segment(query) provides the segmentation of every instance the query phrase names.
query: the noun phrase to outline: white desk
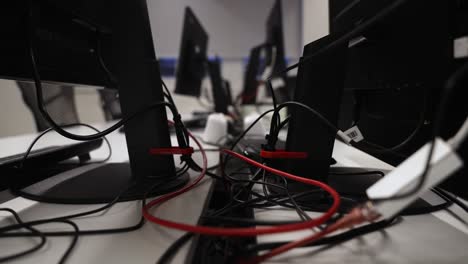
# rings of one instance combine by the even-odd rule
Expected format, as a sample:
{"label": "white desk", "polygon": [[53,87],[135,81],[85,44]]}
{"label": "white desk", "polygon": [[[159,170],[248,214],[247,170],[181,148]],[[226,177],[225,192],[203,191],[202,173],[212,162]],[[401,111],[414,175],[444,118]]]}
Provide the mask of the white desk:
{"label": "white desk", "polygon": [[[287,254],[291,256],[301,256],[290,260],[287,256],[272,260],[272,263],[285,262],[304,263],[313,261],[315,263],[396,263],[465,263],[468,258],[468,231],[458,222],[441,211],[433,215],[406,217],[402,224],[390,228],[384,233],[375,233],[343,244],[332,249],[321,252],[316,249],[300,249]],[[82,236],[67,263],[154,263],[170,244],[183,233],[146,223],[142,229],[128,233],[100,236]],[[200,187],[165,204],[158,209],[158,215],[170,219],[195,224],[201,212],[210,181],[206,179]],[[129,226],[136,223],[140,216],[139,202],[125,202],[118,204],[104,213],[75,220],[82,230]],[[100,205],[63,205],[39,203],[21,198],[16,198],[3,204],[0,207],[9,207],[18,211],[24,220],[31,220],[85,211]],[[382,169],[392,169],[389,165],[336,141],[334,155],[340,165],[351,167],[366,167]],[[53,237],[48,239],[47,245],[39,251],[10,263],[56,263],[68,246],[72,238],[67,237]],[[0,139],[0,157],[24,152],[35,135],[27,135]],[[30,238],[0,239],[0,256],[31,247],[37,239]],[[117,162],[129,160],[123,134],[113,133],[108,138],[111,142],[114,154],[110,161]],[[297,219],[295,213],[290,211],[256,211],[256,217],[262,219]],[[49,134],[38,143],[37,147],[64,144],[71,142],[57,135]],[[305,236],[303,231],[289,234],[260,237],[260,241],[270,241],[278,239],[289,239]],[[173,263],[183,263],[188,250],[187,244],[175,258]],[[106,156],[107,150],[104,144],[102,148],[92,153],[92,157],[97,160]],[[70,227],[53,224],[41,227],[45,230],[64,230]],[[218,153],[207,152],[211,165],[218,161]],[[11,218],[5,218],[0,215],[0,226],[12,222]],[[468,219],[459,209],[455,207],[456,212]],[[84,129],[79,129],[74,132],[89,133]],[[442,219],[450,224],[438,220]]]}

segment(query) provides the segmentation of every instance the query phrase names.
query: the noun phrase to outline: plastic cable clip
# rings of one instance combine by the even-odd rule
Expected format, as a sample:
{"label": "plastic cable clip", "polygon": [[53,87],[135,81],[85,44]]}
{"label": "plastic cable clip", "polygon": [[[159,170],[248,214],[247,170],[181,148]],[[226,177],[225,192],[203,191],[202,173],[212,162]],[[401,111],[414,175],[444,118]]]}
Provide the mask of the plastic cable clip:
{"label": "plastic cable clip", "polygon": [[171,147],[167,148],[151,148],[150,150],[150,154],[153,155],[189,155],[194,153],[194,151],[193,147],[188,147],[184,148],[178,147]]}
{"label": "plastic cable clip", "polygon": [[262,158],[273,159],[305,159],[309,156],[307,152],[297,152],[281,150],[271,151],[261,150],[260,155]]}

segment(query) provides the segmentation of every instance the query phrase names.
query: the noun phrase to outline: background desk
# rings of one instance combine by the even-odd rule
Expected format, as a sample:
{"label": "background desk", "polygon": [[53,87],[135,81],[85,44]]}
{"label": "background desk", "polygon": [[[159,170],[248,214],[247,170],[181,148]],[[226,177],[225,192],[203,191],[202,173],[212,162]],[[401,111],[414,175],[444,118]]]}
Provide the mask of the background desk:
{"label": "background desk", "polygon": [[[384,232],[377,232],[348,242],[327,250],[317,249],[299,249],[271,261],[273,263],[293,262],[298,263],[462,263],[468,262],[468,230],[456,220],[443,212],[430,215],[405,217],[403,223],[388,229]],[[146,223],[140,230],[128,233],[100,236],[82,236],[67,263],[154,263],[172,242],[182,235],[181,232]],[[172,200],[159,208],[157,214],[164,218],[195,224],[198,219],[211,182],[207,178],[198,188]],[[82,230],[121,227],[133,225],[140,219],[140,202],[124,202],[116,205],[108,211],[75,220]],[[21,198],[16,198],[0,205],[17,210],[25,221],[80,212],[99,207],[99,205],[63,205],[40,203]],[[366,154],[336,141],[333,157],[338,161],[338,166],[365,167],[380,169],[392,169],[390,166]],[[51,237],[44,248],[33,254],[16,260],[10,263],[56,263],[69,245],[71,237]],[[26,135],[0,139],[0,157],[24,152],[35,135]],[[12,253],[32,246],[37,240],[33,238],[0,239],[0,255]],[[119,162],[129,160],[123,134],[115,133],[108,136],[114,152],[110,162]],[[256,217],[260,219],[297,219],[295,212],[284,210],[256,210]],[[71,142],[57,135],[49,134],[39,141],[37,147],[65,144]],[[286,234],[260,237],[259,241],[287,240],[305,236],[305,231]],[[107,155],[105,144],[98,150],[91,153],[93,159],[99,160]],[[183,263],[188,250],[187,244],[175,258],[173,263]],[[68,226],[54,224],[43,226],[42,230],[69,230]],[[218,163],[218,153],[208,151],[209,166]],[[0,225],[12,223],[12,219],[2,214],[0,218]],[[468,221],[468,216],[454,205],[453,210]],[[76,133],[90,133],[85,129],[75,129]],[[427,199],[438,200],[430,195]],[[197,176],[192,171],[191,176]]]}

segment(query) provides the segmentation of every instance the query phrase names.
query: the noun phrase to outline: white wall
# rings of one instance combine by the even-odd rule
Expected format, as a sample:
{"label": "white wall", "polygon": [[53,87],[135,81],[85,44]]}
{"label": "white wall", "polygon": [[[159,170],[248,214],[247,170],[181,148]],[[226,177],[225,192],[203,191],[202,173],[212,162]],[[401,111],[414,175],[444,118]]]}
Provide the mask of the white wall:
{"label": "white wall", "polygon": [[303,46],[315,40],[328,34],[329,32],[329,23],[328,0],[303,0],[302,15],[302,40]]}
{"label": "white wall", "polygon": [[[209,34],[209,54],[218,54],[223,57],[232,58],[240,58],[248,56],[250,49],[254,46],[263,43],[265,39],[265,25],[267,17],[275,0],[152,0],[147,3],[151,17],[151,21],[157,55],[162,56],[178,56],[179,46],[183,22],[184,10],[186,6],[190,6],[202,24]],[[301,0],[282,0],[286,56],[297,57],[301,50],[300,33],[300,6]]]}
{"label": "white wall", "polygon": [[19,89],[13,81],[0,80],[0,137],[11,135],[27,133],[35,130],[34,122],[32,116],[29,111],[23,103],[20,93]]}
{"label": "white wall", "polygon": [[[0,79],[0,137],[11,136],[21,134],[30,133],[35,131],[35,124],[31,113],[23,102],[19,89],[14,81]],[[104,116],[100,106],[98,94],[94,89],[82,89],[76,88],[75,92],[78,114],[81,121],[87,123],[94,123],[104,121]]]}

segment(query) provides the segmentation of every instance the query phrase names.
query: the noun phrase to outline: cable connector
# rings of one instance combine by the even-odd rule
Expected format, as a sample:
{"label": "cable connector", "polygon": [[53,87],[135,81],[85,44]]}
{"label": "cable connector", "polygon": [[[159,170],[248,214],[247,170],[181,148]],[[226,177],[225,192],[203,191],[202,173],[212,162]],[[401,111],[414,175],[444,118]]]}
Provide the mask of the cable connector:
{"label": "cable connector", "polygon": [[337,136],[343,140],[345,144],[352,145],[353,139],[344,133],[343,131],[339,130],[337,132]]}
{"label": "cable connector", "polygon": [[430,165],[430,169],[427,173],[425,182],[420,189],[407,197],[399,199],[390,199],[408,191],[415,187],[418,183],[425,170],[426,163],[431,146],[431,142],[425,145],[379,181],[367,189],[367,194],[370,199],[381,201],[374,204],[375,210],[387,219],[391,219],[416,200],[420,196],[441,182],[449,177],[463,165],[463,162],[450,145],[438,137],[435,142],[435,146]]}

